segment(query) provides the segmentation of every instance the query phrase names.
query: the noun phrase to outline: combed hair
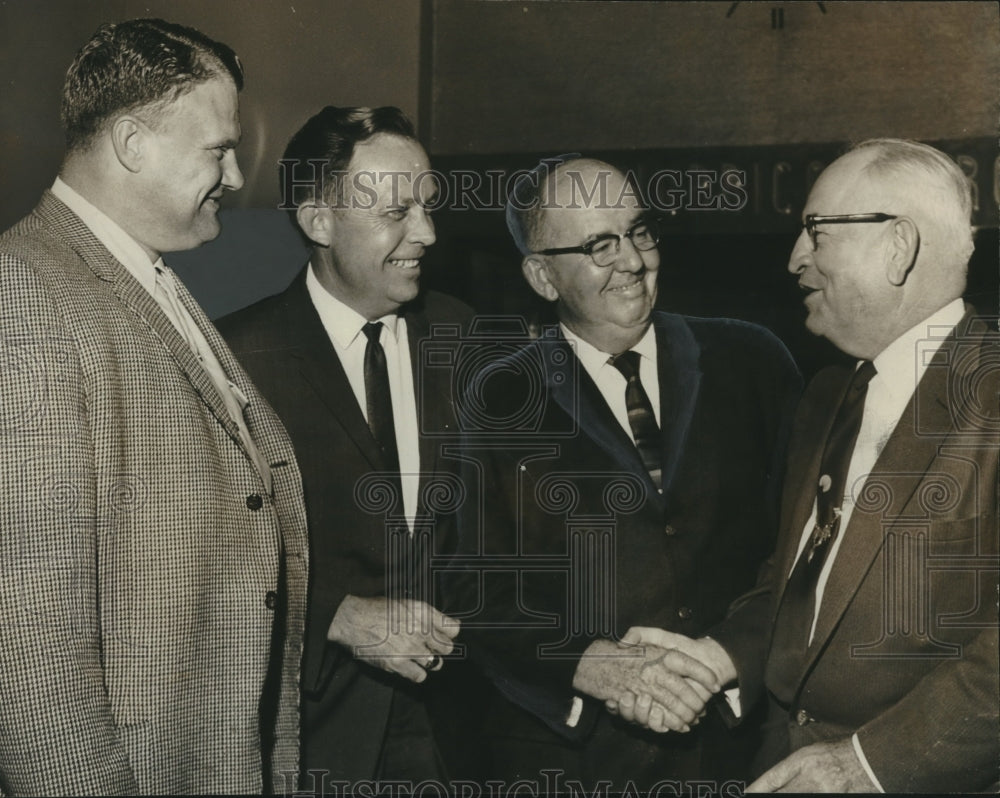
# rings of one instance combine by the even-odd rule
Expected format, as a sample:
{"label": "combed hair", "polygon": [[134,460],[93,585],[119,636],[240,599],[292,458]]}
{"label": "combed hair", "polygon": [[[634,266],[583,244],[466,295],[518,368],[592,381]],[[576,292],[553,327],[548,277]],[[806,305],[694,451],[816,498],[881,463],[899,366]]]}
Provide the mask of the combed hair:
{"label": "combed hair", "polygon": [[417,142],[413,124],[398,107],[384,106],[375,108],[327,106],[308,120],[292,137],[285,150],[279,175],[281,184],[282,208],[289,209],[293,217],[298,206],[304,201],[319,198],[329,201],[335,192],[340,191],[343,182],[337,178],[345,173],[353,156],[356,145],[382,133],[393,134]]}
{"label": "combed hair", "polygon": [[506,224],[515,243],[522,255],[526,256],[532,253],[541,221],[543,207],[542,198],[547,181],[558,167],[570,162],[583,159],[581,153],[570,153],[542,159],[534,168],[519,175],[509,190],[505,211]]}
{"label": "combed hair", "polygon": [[863,141],[852,146],[850,152],[873,150],[871,157],[863,169],[871,175],[881,177],[922,178],[922,190],[913,193],[908,197],[916,204],[925,206],[925,215],[939,222],[947,232],[955,249],[955,258],[967,262],[973,250],[973,232],[971,224],[973,206],[970,182],[955,161],[935,148],[917,141],[889,138],[878,138]]}
{"label": "combed hair", "polygon": [[243,88],[244,74],[240,61],[232,49],[194,29],[158,19],[137,19],[116,23],[104,23],[79,51],[67,72],[61,100],[61,117],[65,132],[67,152],[86,148],[109,119],[118,113],[146,111],[152,122],[162,107],[199,84],[221,75],[229,75],[239,91]]}

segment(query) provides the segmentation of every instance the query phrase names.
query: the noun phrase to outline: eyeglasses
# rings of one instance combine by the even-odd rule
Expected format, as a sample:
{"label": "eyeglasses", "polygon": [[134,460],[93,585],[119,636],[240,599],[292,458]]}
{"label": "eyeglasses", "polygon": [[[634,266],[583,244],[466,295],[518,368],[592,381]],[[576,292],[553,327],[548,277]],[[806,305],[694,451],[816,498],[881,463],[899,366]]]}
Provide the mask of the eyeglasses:
{"label": "eyeglasses", "polygon": [[804,228],[811,241],[814,250],[817,246],[816,226],[824,224],[880,223],[898,218],[898,216],[879,212],[877,213],[845,214],[841,215],[820,215],[810,214],[805,217]]}
{"label": "eyeglasses", "polygon": [[654,218],[644,218],[632,226],[622,235],[608,233],[599,235],[582,246],[543,249],[534,254],[544,255],[571,254],[584,254],[590,256],[598,267],[607,267],[614,263],[620,255],[622,238],[629,238],[636,250],[647,251],[655,249],[660,237],[660,228],[658,220]]}

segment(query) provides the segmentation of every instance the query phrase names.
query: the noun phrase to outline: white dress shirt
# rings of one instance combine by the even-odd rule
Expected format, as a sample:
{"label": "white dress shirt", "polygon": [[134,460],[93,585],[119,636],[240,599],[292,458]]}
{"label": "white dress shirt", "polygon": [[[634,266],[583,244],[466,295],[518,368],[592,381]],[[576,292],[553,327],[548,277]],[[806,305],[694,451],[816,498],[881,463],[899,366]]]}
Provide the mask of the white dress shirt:
{"label": "white dress shirt", "polygon": [[[559,325],[566,340],[570,342],[578,359],[595,383],[618,422],[635,444],[635,439],[629,422],[625,393],[627,381],[619,369],[609,363],[609,358],[620,353],[602,352],[572,332],[564,324]],[[651,403],[657,424],[660,425],[660,399],[655,332],[651,324],[641,339],[630,349],[640,355],[640,381]]]}
{"label": "white dress shirt", "polygon": [[[405,318],[394,313],[377,319],[383,323],[379,341],[385,352],[401,478],[404,512],[410,532],[413,532],[418,500],[420,464],[419,449],[419,432],[414,383]],[[307,270],[306,284],[309,295],[346,374],[363,416],[367,419],[367,404],[364,377],[364,355],[368,340],[363,330],[368,320],[327,291],[320,283],[311,263]]]}

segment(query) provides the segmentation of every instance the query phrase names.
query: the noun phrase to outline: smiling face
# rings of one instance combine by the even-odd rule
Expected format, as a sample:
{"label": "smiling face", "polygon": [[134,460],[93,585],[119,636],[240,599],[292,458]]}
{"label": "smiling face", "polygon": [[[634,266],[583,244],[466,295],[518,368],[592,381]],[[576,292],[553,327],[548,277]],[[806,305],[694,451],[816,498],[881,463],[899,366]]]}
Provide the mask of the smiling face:
{"label": "smiling face", "polygon": [[[524,260],[524,271],[533,288],[542,296],[555,302],[560,321],[576,334],[602,351],[614,354],[627,350],[640,339],[648,327],[656,296],[656,282],[659,259],[658,250],[638,251],[627,237],[621,239],[619,256],[611,265],[600,267],[586,254],[532,255]],[[555,206],[543,210],[537,240],[532,243],[534,250],[581,246],[604,234],[622,235],[642,218],[644,210],[621,172],[602,162],[578,159],[568,163],[556,173]],[[573,181],[586,190],[576,192],[575,201],[561,201],[571,198]],[[592,191],[604,181],[607,191]]]}
{"label": "smiling face", "polygon": [[142,167],[139,173],[139,192],[133,205],[136,238],[153,254],[194,248],[218,236],[221,228],[218,220],[219,200],[226,190],[238,190],[243,184],[243,177],[236,160],[234,149],[240,138],[240,131],[237,90],[231,78],[219,76],[198,84],[165,107],[160,116],[145,129]]}
{"label": "smiling face", "polygon": [[[788,268],[798,279],[808,313],[806,325],[809,330],[828,339],[844,352],[860,358],[873,358],[899,334],[896,325],[900,295],[886,275],[892,234],[892,220],[881,223],[832,224],[816,226],[816,246],[803,229],[792,251]],[[861,152],[845,155],[823,172],[810,193],[802,216],[863,213],[898,213],[897,202],[879,183],[865,175],[863,170],[870,156]]]}
{"label": "smiling face", "polygon": [[426,153],[418,143],[399,135],[380,133],[357,145],[348,167],[347,184],[340,198],[331,201],[331,207],[318,209],[307,233],[318,245],[313,263],[319,279],[326,289],[367,319],[373,320],[396,310],[405,303],[415,299],[419,292],[420,262],[426,248],[435,242],[434,225],[425,206],[433,201],[436,190]]}

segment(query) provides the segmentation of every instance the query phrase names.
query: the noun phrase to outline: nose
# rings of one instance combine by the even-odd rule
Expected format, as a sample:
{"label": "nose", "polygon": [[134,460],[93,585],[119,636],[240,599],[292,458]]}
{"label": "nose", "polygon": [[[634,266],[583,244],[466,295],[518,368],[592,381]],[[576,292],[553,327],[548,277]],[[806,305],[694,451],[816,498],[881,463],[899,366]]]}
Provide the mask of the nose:
{"label": "nose", "polygon": [[411,222],[409,234],[409,240],[413,243],[418,243],[425,247],[432,245],[436,240],[435,228],[430,213],[418,204],[412,207],[410,215]]}
{"label": "nose", "polygon": [[244,176],[238,164],[235,151],[230,149],[225,154],[222,161],[223,168],[222,181],[222,186],[229,190],[238,191],[244,184]]}
{"label": "nose", "polygon": [[796,275],[800,274],[812,262],[813,252],[812,242],[807,232],[804,228],[800,233],[795,243],[788,262],[787,269],[791,274]]}
{"label": "nose", "polygon": [[[645,265],[643,258],[643,254],[648,254],[639,251],[634,245],[630,237],[624,236],[620,243],[621,250],[618,257],[614,263],[614,268],[621,271],[636,272],[640,271]],[[655,249],[649,252],[655,252]]]}

